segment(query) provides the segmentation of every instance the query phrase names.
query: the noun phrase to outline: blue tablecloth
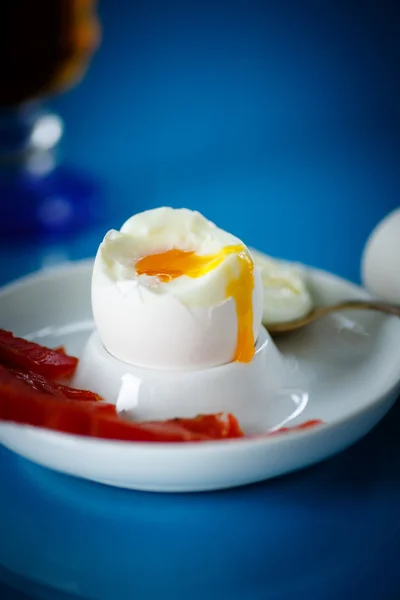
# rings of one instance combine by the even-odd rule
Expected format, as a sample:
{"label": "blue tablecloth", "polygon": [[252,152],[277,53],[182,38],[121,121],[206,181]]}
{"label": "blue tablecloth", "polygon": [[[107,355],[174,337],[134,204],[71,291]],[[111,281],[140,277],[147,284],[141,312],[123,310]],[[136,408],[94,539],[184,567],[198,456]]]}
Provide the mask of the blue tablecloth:
{"label": "blue tablecloth", "polygon": [[[81,86],[53,103],[66,120],[65,160],[94,174],[104,182],[111,214],[106,222],[72,240],[35,244],[20,242],[0,249],[0,278],[2,283],[46,265],[93,255],[105,229],[116,226],[135,211],[164,204],[197,208],[248,243],[269,253],[321,267],[358,281],[361,251],[371,229],[388,212],[398,206],[399,172],[396,156],[399,130],[396,13],[393,3],[317,2],[254,2],[130,3],[119,0],[101,4],[105,40]],[[53,474],[0,448],[0,563],[0,599],[76,597],[99,600],[178,598],[236,600],[325,600],[357,597],[388,600],[400,598],[400,409],[398,405],[370,435],[347,452],[303,472],[255,486],[218,493],[167,496],[116,490]]]}

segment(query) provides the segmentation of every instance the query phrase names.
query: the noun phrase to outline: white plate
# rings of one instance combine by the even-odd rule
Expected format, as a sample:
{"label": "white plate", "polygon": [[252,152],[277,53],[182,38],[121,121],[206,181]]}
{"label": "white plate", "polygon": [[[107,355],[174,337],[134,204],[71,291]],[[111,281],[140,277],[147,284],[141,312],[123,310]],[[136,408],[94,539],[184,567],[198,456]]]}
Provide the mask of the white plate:
{"label": "white plate", "polygon": [[[308,393],[308,402],[294,394],[290,400],[272,407],[268,420],[269,426],[277,426],[285,422],[295,424],[310,419],[322,419],[326,424],[318,428],[268,438],[179,445],[116,442],[91,439],[6,423],[0,423],[0,442],[21,455],[46,467],[72,475],[120,487],[157,491],[179,492],[212,490],[256,482],[301,468],[321,460],[345,448],[367,433],[384,415],[395,401],[400,379],[400,320],[371,313],[353,312],[328,318],[279,342],[287,363],[296,371]],[[90,298],[91,261],[84,261],[31,276],[4,288],[0,294],[0,326],[48,345],[65,344],[69,352],[79,354],[92,329]],[[346,298],[367,296],[360,288],[330,274],[310,269],[307,274],[315,302],[327,303]]]}

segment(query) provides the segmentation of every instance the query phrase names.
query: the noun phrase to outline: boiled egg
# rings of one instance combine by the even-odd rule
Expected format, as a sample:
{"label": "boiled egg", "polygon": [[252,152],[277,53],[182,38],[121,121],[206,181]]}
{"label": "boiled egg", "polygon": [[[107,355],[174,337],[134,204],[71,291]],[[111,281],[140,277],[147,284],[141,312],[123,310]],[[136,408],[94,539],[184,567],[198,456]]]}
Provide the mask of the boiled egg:
{"label": "boiled egg", "polygon": [[362,257],[362,280],[364,285],[371,294],[390,302],[396,303],[400,303],[400,207],[388,215],[379,223],[368,238]]}
{"label": "boiled egg", "polygon": [[252,361],[261,324],[263,308],[263,294],[261,278],[248,249],[238,238],[219,228],[196,211],[163,207],[137,214],[124,223],[120,231],[113,230],[107,233],[97,252],[92,279],[92,307],[98,333],[107,351],[116,358],[129,364],[155,369],[201,369],[235,361],[245,363]]}
{"label": "boiled egg", "polygon": [[256,267],[260,273],[263,287],[263,323],[268,329],[268,324],[283,322],[288,322],[305,316],[313,308],[313,303],[311,295],[306,284],[305,271],[300,266],[275,260],[268,256],[256,250],[252,249],[251,251]]}

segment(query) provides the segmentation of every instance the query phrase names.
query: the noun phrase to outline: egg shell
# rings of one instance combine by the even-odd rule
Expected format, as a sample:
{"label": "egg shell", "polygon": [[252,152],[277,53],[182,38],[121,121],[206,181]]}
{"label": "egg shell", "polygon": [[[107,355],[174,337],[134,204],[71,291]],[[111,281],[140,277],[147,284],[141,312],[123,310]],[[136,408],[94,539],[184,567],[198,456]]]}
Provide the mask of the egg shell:
{"label": "egg shell", "polygon": [[400,208],[392,212],[381,221],[373,231],[368,239],[363,253],[362,262],[362,280],[364,285],[371,294],[390,302],[400,303]]}
{"label": "egg shell", "polygon": [[[156,294],[145,286],[138,285],[137,280],[118,282],[111,279],[101,267],[99,252],[95,262],[92,284],[92,309],[98,332],[103,343],[109,352],[118,359],[134,365],[156,369],[182,370],[187,369],[202,369],[231,362],[236,350],[238,326],[235,302],[230,298],[212,308],[188,307],[177,298],[169,294]],[[255,268],[254,273],[253,306],[253,333],[256,342],[262,317],[263,293],[260,275]]]}

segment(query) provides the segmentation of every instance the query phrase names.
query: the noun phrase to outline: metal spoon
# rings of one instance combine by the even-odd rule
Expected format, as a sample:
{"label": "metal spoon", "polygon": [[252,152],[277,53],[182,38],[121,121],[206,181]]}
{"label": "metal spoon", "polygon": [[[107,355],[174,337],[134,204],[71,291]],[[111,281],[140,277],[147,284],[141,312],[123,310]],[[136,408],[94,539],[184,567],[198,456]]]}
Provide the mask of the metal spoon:
{"label": "metal spoon", "polygon": [[314,308],[305,316],[295,320],[286,322],[281,322],[266,324],[264,325],[270,333],[281,333],[290,332],[301,328],[325,316],[338,311],[357,309],[372,310],[400,317],[400,305],[396,305],[380,301],[366,300],[348,300],[333,305]]}

